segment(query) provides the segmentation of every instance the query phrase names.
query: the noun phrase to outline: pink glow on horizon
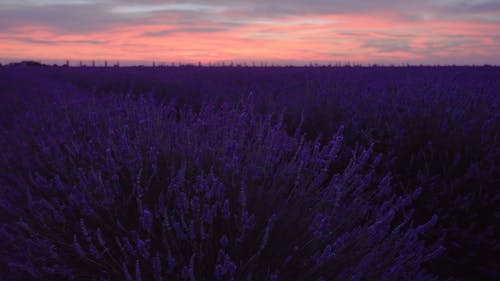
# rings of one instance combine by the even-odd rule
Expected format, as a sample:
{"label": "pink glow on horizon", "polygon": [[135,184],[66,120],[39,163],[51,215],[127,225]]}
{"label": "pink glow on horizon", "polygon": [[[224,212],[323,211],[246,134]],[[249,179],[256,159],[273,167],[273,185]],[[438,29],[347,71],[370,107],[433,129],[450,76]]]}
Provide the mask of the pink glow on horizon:
{"label": "pink glow on horizon", "polygon": [[497,49],[500,39],[500,29],[498,23],[478,22],[436,21],[413,22],[401,20],[396,16],[389,14],[369,15],[317,15],[311,14],[237,25],[229,27],[222,23],[213,22],[201,25],[159,24],[160,20],[152,20],[150,24],[134,25],[115,25],[99,32],[89,32],[82,34],[62,32],[56,28],[48,26],[22,26],[7,33],[0,31],[0,59],[74,60],[143,61],[171,62],[260,61],[302,62],[316,61],[321,62],[352,61],[362,63],[430,62],[441,58],[445,61],[475,56],[496,58],[496,63],[500,63]]}

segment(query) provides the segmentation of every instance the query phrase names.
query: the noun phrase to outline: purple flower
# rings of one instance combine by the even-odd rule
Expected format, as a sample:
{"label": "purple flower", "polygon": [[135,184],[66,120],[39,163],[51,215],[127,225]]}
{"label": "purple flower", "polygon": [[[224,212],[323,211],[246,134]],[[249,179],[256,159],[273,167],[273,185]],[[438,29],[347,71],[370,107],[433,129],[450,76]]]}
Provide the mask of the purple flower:
{"label": "purple flower", "polygon": [[227,247],[229,243],[229,239],[228,239],[227,235],[223,235],[219,240],[219,242],[223,248],[226,248]]}
{"label": "purple flower", "polygon": [[140,219],[141,220],[141,224],[144,230],[149,233],[151,230],[152,225],[154,220],[153,215],[148,209],[143,209],[143,211],[142,215]]}
{"label": "purple flower", "polygon": [[167,256],[167,273],[172,274],[174,270],[176,267],[177,263],[175,258],[169,253]]}
{"label": "purple flower", "polygon": [[221,210],[222,216],[225,220],[229,220],[230,216],[229,200],[228,202],[227,198],[224,202]]}
{"label": "purple flower", "polygon": [[278,281],[279,277],[279,274],[277,273],[272,273],[269,278],[269,281]]}
{"label": "purple flower", "polygon": [[73,248],[80,258],[84,258],[86,255],[85,251],[83,249],[79,243],[77,238],[76,235],[73,235],[73,245],[72,243]]}
{"label": "purple flower", "polygon": [[137,248],[139,253],[143,258],[148,259],[150,254],[149,253],[148,247],[145,241],[140,239],[138,240],[137,241]]}

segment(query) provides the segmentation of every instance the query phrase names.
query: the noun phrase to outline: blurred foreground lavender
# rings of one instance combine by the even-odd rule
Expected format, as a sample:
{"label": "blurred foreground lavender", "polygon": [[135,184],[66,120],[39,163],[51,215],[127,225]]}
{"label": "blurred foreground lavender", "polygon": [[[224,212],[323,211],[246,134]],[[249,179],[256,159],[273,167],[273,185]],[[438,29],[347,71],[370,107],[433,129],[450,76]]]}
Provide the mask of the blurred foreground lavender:
{"label": "blurred foreground lavender", "polygon": [[492,257],[498,253],[498,184],[499,80],[498,68],[303,68],[228,68],[106,69],[2,68],[0,161],[1,176],[0,280],[251,280],[445,280],[449,278],[464,280],[494,280],[500,275]]}

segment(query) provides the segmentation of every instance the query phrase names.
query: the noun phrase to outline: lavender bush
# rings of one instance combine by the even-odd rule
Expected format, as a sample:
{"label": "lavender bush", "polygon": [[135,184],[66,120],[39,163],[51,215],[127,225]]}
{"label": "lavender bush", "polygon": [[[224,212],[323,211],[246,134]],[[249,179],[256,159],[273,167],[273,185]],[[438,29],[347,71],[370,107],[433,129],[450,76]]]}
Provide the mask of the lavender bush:
{"label": "lavender bush", "polygon": [[170,68],[5,68],[0,69],[0,169],[0,242],[0,280],[140,280],[442,280],[450,278],[462,280],[496,280],[500,274],[495,257],[498,253],[498,176],[500,167],[498,153],[500,70],[491,67],[309,68],[182,67]]}
{"label": "lavender bush", "polygon": [[[366,146],[373,143],[373,149],[384,154],[384,159],[377,169],[392,173],[396,195],[412,192],[416,186],[422,186],[422,195],[415,203],[415,222],[423,223],[434,214],[438,214],[442,221],[434,233],[426,236],[426,241],[432,242],[446,233],[444,243],[449,251],[439,261],[428,265],[432,271],[445,276],[454,276],[468,280],[495,280],[500,278],[496,256],[500,256],[498,220],[500,159],[498,140],[500,103],[500,68],[496,67],[439,67],[279,67],[235,68],[223,67],[201,68],[184,67],[172,68],[132,68],[121,71],[98,70],[90,69],[76,69],[54,73],[64,81],[70,81],[99,95],[114,91],[138,94],[152,90],[161,101],[173,97],[198,109],[203,99],[233,101],[251,91],[255,94],[256,110],[261,113],[279,112],[285,107],[284,122],[290,135],[301,119],[303,132],[309,141],[319,137],[324,141],[344,124],[344,144],[353,149],[358,143]],[[343,162],[348,161],[349,153],[339,156]]]}
{"label": "lavender bush", "polygon": [[385,280],[434,280],[419,265],[444,251],[439,245],[426,246],[419,237],[439,220],[435,215],[424,225],[414,226],[411,222],[411,203],[418,195],[419,189],[403,198],[392,195],[390,177],[377,178],[374,169],[380,159],[370,147],[355,152],[348,165],[341,169],[334,169],[338,155],[343,148],[342,129],[326,143],[305,140],[299,128],[290,136],[283,127],[282,115],[257,115],[249,102],[242,106],[206,104],[198,112],[171,104],[163,105],[145,97],[69,98],[55,96],[52,106],[27,112],[13,128],[4,134],[4,140],[10,149],[2,153],[2,209],[7,215],[2,221],[2,269],[10,279],[37,280],[57,279],[72,280]]}

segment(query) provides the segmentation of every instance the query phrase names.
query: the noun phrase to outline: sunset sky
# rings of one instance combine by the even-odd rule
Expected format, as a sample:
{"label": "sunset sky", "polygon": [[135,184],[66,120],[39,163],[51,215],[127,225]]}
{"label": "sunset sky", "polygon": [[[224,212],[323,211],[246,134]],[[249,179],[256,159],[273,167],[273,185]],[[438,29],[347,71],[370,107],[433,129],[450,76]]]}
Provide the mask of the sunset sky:
{"label": "sunset sky", "polygon": [[153,0],[134,1],[128,0],[0,0],[0,63],[23,59],[32,59],[48,62],[90,60],[128,63],[175,62],[216,62],[220,61],[290,63],[317,63],[354,62],[368,64],[372,63],[449,64],[500,64],[500,0],[421,0],[413,1],[391,0],[280,0],[207,0],[175,1]]}

